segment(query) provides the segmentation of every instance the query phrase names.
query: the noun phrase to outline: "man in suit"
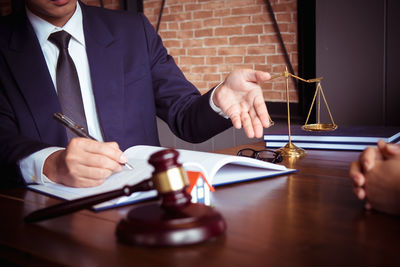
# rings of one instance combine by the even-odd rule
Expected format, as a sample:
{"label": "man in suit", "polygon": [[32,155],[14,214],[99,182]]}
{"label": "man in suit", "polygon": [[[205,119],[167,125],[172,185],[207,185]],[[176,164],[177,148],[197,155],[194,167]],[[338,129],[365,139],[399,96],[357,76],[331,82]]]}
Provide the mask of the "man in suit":
{"label": "man in suit", "polygon": [[[159,145],[156,122],[156,116],[164,120],[178,137],[190,142],[201,142],[232,126],[244,129],[248,137],[262,137],[264,127],[269,127],[269,117],[259,84],[271,78],[268,73],[250,70],[237,70],[228,75],[220,85],[203,95],[186,79],[164,48],[161,40],[145,17],[140,14],[133,14],[86,6],[76,0],[25,0],[26,8],[18,13],[3,19],[0,24],[0,162],[2,170],[7,170],[14,177],[18,174],[28,183],[56,182],[71,186],[82,187],[98,185],[114,172],[119,171],[127,159],[120,150],[139,144]],[[58,95],[57,62],[60,49],[48,38],[56,31],[66,31],[71,37],[67,48],[76,68],[89,133],[101,142],[80,138],[67,139],[66,129],[52,118],[54,113],[62,110]]]}

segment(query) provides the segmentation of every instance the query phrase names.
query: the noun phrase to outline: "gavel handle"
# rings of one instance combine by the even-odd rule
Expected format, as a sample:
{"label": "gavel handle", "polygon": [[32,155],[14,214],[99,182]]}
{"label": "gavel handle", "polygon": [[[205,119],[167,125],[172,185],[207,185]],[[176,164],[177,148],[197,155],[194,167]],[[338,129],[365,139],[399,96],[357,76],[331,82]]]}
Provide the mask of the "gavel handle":
{"label": "gavel handle", "polygon": [[74,212],[83,209],[89,208],[97,204],[126,195],[128,196],[135,192],[148,191],[154,189],[152,179],[147,179],[139,183],[131,186],[127,185],[122,188],[107,192],[98,194],[60,203],[46,208],[35,211],[27,215],[24,219],[26,223],[31,223],[53,218]]}

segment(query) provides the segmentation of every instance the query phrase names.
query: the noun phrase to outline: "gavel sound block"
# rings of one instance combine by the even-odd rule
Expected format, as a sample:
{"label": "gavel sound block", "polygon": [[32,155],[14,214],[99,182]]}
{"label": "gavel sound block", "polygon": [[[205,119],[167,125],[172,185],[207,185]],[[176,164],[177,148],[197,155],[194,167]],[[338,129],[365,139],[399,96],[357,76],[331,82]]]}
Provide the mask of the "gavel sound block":
{"label": "gavel sound block", "polygon": [[116,234],[119,241],[128,244],[142,246],[176,246],[194,244],[206,241],[212,239],[225,232],[226,228],[226,223],[220,213],[213,208],[200,203],[191,203],[191,197],[186,190],[189,183],[185,172],[181,164],[177,162],[178,152],[172,149],[166,149],[153,154],[148,161],[154,166],[154,171],[152,176],[153,186],[157,189],[160,201],[158,203],[153,203],[135,208],[130,211],[125,218],[121,220],[117,226]]}

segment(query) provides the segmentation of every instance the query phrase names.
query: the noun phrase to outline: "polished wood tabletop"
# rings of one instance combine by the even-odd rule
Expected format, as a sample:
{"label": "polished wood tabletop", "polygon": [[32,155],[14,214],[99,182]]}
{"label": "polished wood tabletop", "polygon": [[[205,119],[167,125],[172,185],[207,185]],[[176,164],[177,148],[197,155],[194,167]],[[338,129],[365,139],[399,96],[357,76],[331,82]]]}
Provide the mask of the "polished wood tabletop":
{"label": "polished wood tabletop", "polygon": [[[132,208],[139,204],[98,212],[87,210],[34,224],[24,223],[23,218],[30,212],[59,202],[60,201],[21,187],[0,188],[0,264],[8,263],[43,266],[47,265],[98,266],[294,266],[400,266],[400,218],[376,212],[368,212],[363,209],[363,204],[353,196],[351,182],[347,175],[350,162],[357,159],[359,152],[309,150],[305,157],[294,162],[284,161],[285,166],[298,169],[298,173],[219,187],[212,194],[211,204],[225,217],[227,226],[226,234],[208,242],[184,247],[164,247],[152,248],[128,246],[117,242],[115,234],[116,225],[127,213]],[[263,149],[264,143],[259,143],[217,151],[234,155],[240,148],[249,147]]]}

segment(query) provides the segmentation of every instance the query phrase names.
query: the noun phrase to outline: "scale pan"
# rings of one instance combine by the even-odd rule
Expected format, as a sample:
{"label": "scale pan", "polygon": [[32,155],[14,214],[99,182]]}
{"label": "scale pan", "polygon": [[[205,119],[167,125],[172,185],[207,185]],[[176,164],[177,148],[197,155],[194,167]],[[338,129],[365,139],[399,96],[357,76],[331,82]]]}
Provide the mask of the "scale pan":
{"label": "scale pan", "polygon": [[329,123],[331,124],[324,124],[319,123],[315,124],[307,124],[302,126],[302,129],[306,131],[332,131],[338,128],[339,127],[335,124]]}

